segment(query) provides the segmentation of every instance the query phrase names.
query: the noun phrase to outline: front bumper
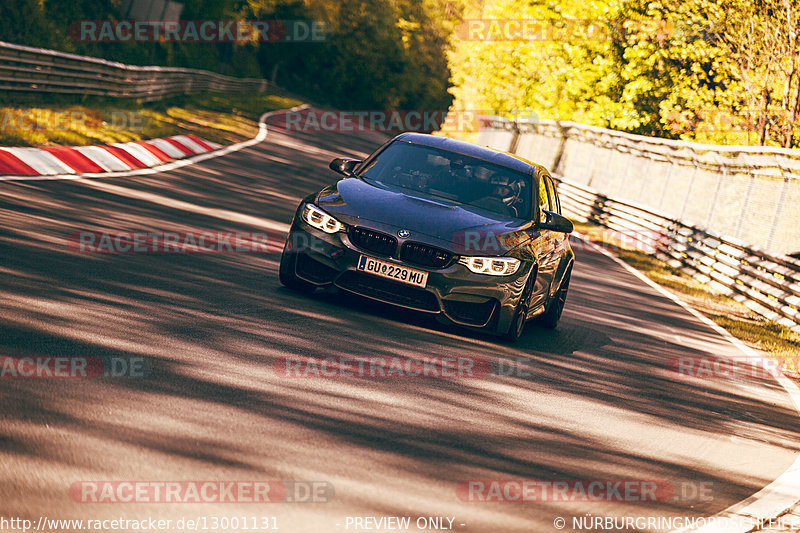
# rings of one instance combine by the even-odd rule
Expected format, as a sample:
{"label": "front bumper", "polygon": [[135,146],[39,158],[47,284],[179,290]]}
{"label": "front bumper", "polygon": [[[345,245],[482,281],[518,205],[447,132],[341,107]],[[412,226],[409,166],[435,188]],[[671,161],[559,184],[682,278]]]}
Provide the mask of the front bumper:
{"label": "front bumper", "polygon": [[[523,262],[518,271],[511,276],[492,276],[473,273],[458,262],[456,255],[442,268],[427,267],[398,259],[394,253],[378,253],[360,247],[353,243],[348,232],[329,234],[312,227],[295,217],[285,246],[283,263],[297,277],[319,287],[335,287],[368,298],[425,313],[436,315],[439,320],[473,328],[482,328],[501,333],[507,331],[532,268],[532,263]],[[358,270],[357,265],[361,255],[427,272],[428,276],[425,289]],[[389,235],[396,234],[396,229],[372,226],[357,226]]]}

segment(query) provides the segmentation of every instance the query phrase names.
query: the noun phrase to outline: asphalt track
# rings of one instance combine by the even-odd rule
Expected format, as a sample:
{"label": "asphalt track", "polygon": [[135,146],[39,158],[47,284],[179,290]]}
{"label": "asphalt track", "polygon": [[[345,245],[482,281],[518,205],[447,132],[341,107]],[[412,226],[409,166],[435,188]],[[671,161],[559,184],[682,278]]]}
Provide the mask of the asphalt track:
{"label": "asphalt track", "polygon": [[[517,346],[505,345],[488,336],[440,325],[426,317],[332,293],[305,297],[284,289],[277,280],[278,253],[164,254],[78,253],[67,245],[75,231],[159,230],[274,231],[287,225],[300,198],[336,179],[326,165],[335,155],[363,156],[379,145],[379,137],[349,133],[272,131],[265,142],[219,158],[148,176],[78,180],[0,183],[0,355],[15,357],[144,357],[147,377],[79,379],[0,379],[0,516],[61,519],[234,517],[274,516],[285,533],[356,531],[346,517],[411,516],[413,525],[417,517],[454,517],[453,530],[471,532],[555,532],[554,519],[581,516],[704,516],[714,514],[760,490],[787,469],[800,451],[798,415],[784,389],[769,377],[688,377],[669,370],[677,357],[742,357],[734,345],[601,253],[576,244],[576,264],[562,324],[555,332],[530,327]],[[251,504],[77,503],[68,492],[73,483],[85,481],[294,480],[328,483],[336,493],[328,502]],[[322,357],[439,356],[486,358],[496,367],[517,368],[510,375],[490,374],[480,379],[286,379],[274,371],[274,362],[290,356]],[[652,481],[673,490],[656,501],[610,498],[593,501],[468,502],[458,488],[470,480],[604,481],[625,480]]]}

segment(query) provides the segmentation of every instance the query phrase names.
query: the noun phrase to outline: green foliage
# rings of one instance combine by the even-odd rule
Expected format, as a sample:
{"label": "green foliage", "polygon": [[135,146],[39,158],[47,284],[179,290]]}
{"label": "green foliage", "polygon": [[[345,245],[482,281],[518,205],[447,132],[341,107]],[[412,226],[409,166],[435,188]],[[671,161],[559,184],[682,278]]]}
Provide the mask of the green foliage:
{"label": "green foliage", "polygon": [[[797,21],[793,9],[783,9],[790,0],[602,0],[580,3],[569,0],[488,0],[474,4],[466,19],[481,19],[487,32],[473,34],[477,39],[464,39],[464,32],[455,32],[450,60],[457,108],[484,110],[500,114],[514,114],[519,110],[532,110],[541,118],[569,120],[641,134],[717,143],[747,143],[754,140],[754,121],[761,120],[762,142],[787,143],[796,122],[800,81]],[[538,23],[539,30],[508,35],[491,29],[491,21],[521,20]]]}
{"label": "green foliage", "polygon": [[65,29],[60,26],[55,20],[49,17],[42,3],[38,0],[15,0],[2,3],[0,7],[0,40],[40,47],[53,47],[62,50],[72,51],[71,43],[67,42]]}
{"label": "green foliage", "polygon": [[[449,34],[457,19],[457,15],[444,16],[444,2],[437,0],[398,0],[391,2],[380,0],[352,0],[345,2],[313,0],[305,8],[294,12],[294,17],[324,21],[328,37],[323,43],[277,43],[259,48],[260,63],[268,68],[264,71],[277,73],[275,81],[316,101],[324,101],[342,108],[388,109],[393,108],[422,109],[447,109],[451,100],[447,88],[450,74],[446,58]],[[278,11],[281,18],[291,18],[288,13]]]}
{"label": "green foliage", "polygon": [[83,20],[102,21],[119,19],[120,0],[15,0],[0,7],[0,40],[105,58],[132,64],[175,66],[205,69],[228,75],[274,79],[278,83],[317,102],[352,109],[447,109],[452,99],[447,90],[450,74],[446,56],[448,37],[460,14],[459,0],[304,0],[185,0],[181,18],[185,20],[304,20],[321,22],[327,31],[327,38],[321,42],[202,43],[188,42],[82,42],[70,35],[70,24]]}

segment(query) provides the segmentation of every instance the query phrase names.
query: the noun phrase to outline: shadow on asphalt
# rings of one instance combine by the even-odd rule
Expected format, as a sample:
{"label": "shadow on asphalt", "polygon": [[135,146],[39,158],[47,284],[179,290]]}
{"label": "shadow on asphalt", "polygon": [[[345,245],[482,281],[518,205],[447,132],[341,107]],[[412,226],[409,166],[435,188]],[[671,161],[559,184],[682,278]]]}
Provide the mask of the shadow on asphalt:
{"label": "shadow on asphalt", "polygon": [[[158,425],[130,427],[123,418],[137,409],[136,402],[175,406],[177,419],[188,404],[216,413],[247,413],[265,426],[297,427],[333,446],[350,445],[389,456],[399,465],[413,465],[417,476],[451,484],[471,478],[614,479],[624,472],[660,479],[704,479],[725,486],[728,500],[742,499],[760,488],[761,479],[729,478],[717,470],[701,471],[613,445],[583,433],[580,428],[554,426],[548,418],[520,417],[509,398],[543,390],[646,417],[654,424],[752,439],[799,451],[797,413],[730,383],[688,379],[666,371],[666,362],[674,357],[709,355],[687,338],[729,350],[722,339],[603,256],[579,251],[563,322],[555,332],[530,326],[517,346],[505,345],[492,336],[441,325],[427,317],[354,298],[327,294],[305,297],[282,288],[277,282],[277,254],[80,254],[67,249],[66,240],[72,231],[133,229],[254,231],[258,228],[220,216],[216,208],[288,224],[300,198],[335,179],[326,164],[337,155],[363,156],[376,145],[347,135],[276,137],[275,142],[201,165],[157,176],[84,182],[4,183],[0,186],[1,313],[0,354],[20,356],[145,356],[153,372],[145,379],[100,379],[82,383],[4,379],[0,391],[0,452],[87,470],[96,468],[92,454],[68,453],[54,442],[42,442],[8,428],[15,423],[46,425],[62,433],[123,443],[175,457],[274,475],[269,449],[254,455],[249,445],[213,432],[200,437]],[[399,384],[354,379],[335,387],[315,380],[281,380],[271,371],[275,359],[287,356],[421,355],[468,355],[524,362],[531,371],[527,376],[490,376],[483,380],[407,380]],[[104,405],[119,405],[120,398],[131,398],[131,405],[109,417],[97,416]],[[401,508],[376,497],[370,504],[376,513],[392,513]],[[353,478],[364,475],[357,455],[343,457]],[[724,501],[698,505],[694,512],[717,511]],[[394,400],[366,405],[362,398],[388,395]],[[764,390],[777,390],[774,381],[750,380]],[[683,510],[680,503],[663,502],[658,510]],[[300,152],[302,142],[313,142],[318,152]],[[140,198],[140,192],[160,195],[159,203]],[[0,479],[0,486],[15,487],[12,479]],[[506,513],[528,513],[517,507],[502,509]],[[15,511],[0,502],[0,513]],[[324,476],[325,463],[313,465]]]}

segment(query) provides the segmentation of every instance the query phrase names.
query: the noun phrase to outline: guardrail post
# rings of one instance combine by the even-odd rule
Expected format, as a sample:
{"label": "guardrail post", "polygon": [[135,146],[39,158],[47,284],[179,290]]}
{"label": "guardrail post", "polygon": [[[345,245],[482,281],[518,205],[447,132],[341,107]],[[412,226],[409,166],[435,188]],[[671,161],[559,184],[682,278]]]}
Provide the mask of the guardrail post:
{"label": "guardrail post", "polygon": [[587,182],[590,182],[595,169],[594,163],[596,158],[596,154],[598,147],[596,143],[592,142],[587,143],[590,147],[589,160],[588,167],[590,175],[587,178]]}
{"label": "guardrail post", "polygon": [[660,196],[658,208],[661,209],[663,206],[665,199],[671,180],[675,168],[678,163],[676,159],[673,159],[667,174],[667,176]]}
{"label": "guardrail post", "polygon": [[568,139],[568,135],[566,131],[566,128],[562,126],[560,121],[556,121],[557,126],[560,134],[560,141],[559,145],[558,150],[554,158],[552,165],[551,172],[555,173],[559,173],[563,174],[564,173],[559,171],[559,170],[565,149]]}
{"label": "guardrail post", "polygon": [[[778,224],[780,220],[788,192],[790,183],[790,178],[784,175],[784,184],[781,193],[778,205],[776,209],[772,224],[766,242],[765,249],[769,251],[772,247]],[[783,173],[782,168],[780,173]]]}
{"label": "guardrail post", "polygon": [[736,238],[740,238],[741,234],[741,230],[746,213],[749,206],[749,202],[756,179],[755,173],[751,168],[750,176],[743,201],[741,212],[736,224],[733,236]]}
{"label": "guardrail post", "polygon": [[691,193],[699,168],[699,162],[693,158],[694,169],[686,192],[683,204],[678,220],[683,220],[690,197]]}
{"label": "guardrail post", "polygon": [[512,153],[516,153],[517,148],[520,136],[520,129],[518,124],[515,119],[510,121],[513,130],[511,143],[509,147],[508,152]]}
{"label": "guardrail post", "polygon": [[608,212],[606,208],[606,203],[608,202],[608,198],[603,195],[597,194],[593,203],[592,204],[589,217],[589,221],[603,227],[607,227],[608,223],[607,220],[608,216]]}
{"label": "guardrail post", "polygon": [[[633,158],[635,157],[633,153],[633,147],[628,147],[628,157],[625,158],[625,164],[624,169],[622,173],[622,178],[619,189],[616,196],[620,196],[625,189],[625,187],[629,178],[629,171]],[[624,153],[623,151],[619,153]]]}
{"label": "guardrail post", "polygon": [[[603,173],[610,167],[611,161],[614,153],[615,147],[613,139],[609,139],[610,148],[609,149],[609,154],[605,165],[602,169]],[[595,177],[595,173],[593,172],[586,186],[591,186],[593,181]]]}
{"label": "guardrail post", "polygon": [[717,176],[717,182],[714,194],[711,200],[707,216],[705,223],[705,227],[709,229],[714,212],[723,181],[727,178],[727,167],[723,160],[721,163],[723,173],[722,177]]}
{"label": "guardrail post", "polygon": [[647,155],[648,161],[645,167],[645,171],[643,173],[642,179],[642,183],[638,194],[636,200],[641,202],[644,194],[645,188],[649,174],[650,167],[653,165],[654,159],[650,154]]}

